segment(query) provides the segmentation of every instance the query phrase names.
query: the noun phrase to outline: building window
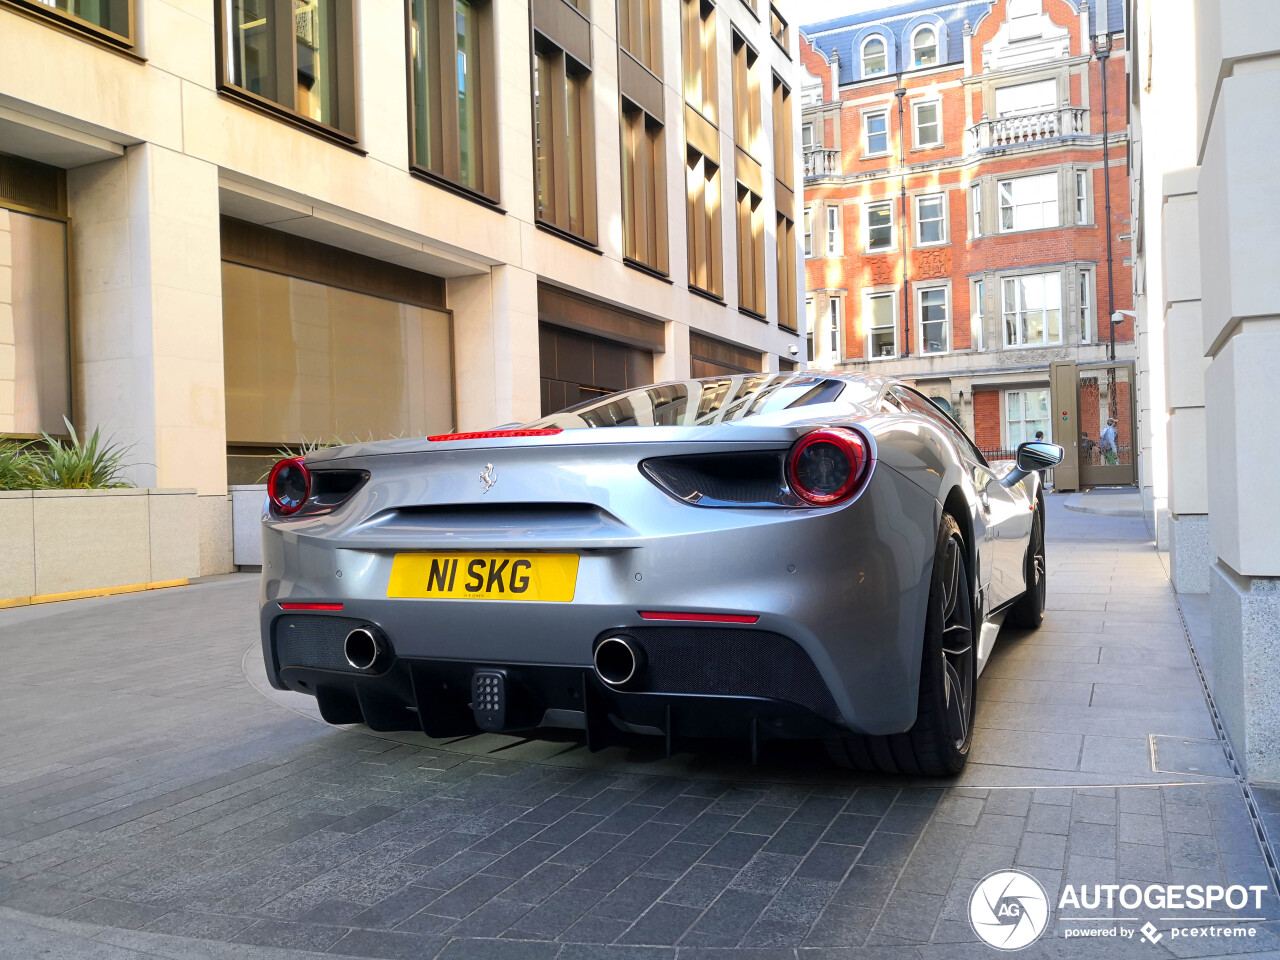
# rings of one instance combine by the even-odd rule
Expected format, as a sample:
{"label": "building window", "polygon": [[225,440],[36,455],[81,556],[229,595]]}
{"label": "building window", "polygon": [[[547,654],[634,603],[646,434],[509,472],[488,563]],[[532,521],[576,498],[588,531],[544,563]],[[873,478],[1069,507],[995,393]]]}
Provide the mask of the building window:
{"label": "building window", "polygon": [[1093,272],[1083,268],[1078,275],[1078,316],[1080,336],[1080,342],[1085,343],[1091,342],[1094,323],[1093,318],[1092,304]]}
{"label": "building window", "polygon": [[687,187],[688,259],[689,285],[717,297],[723,295],[719,166],[690,146],[687,150],[686,171]]}
{"label": "building window", "polygon": [[811,123],[805,123],[802,127],[802,149],[807,152],[818,145],[814,141],[814,125]]}
{"label": "building window", "polygon": [[809,363],[814,363],[816,359],[815,354],[814,329],[815,320],[814,299],[811,297],[807,297],[805,302],[806,308],[805,331],[805,336],[807,347],[806,355]]}
{"label": "building window", "polygon": [[984,315],[984,281],[978,280],[973,282],[971,290],[971,344],[975,351],[982,352],[985,348]]}
{"label": "building window", "polygon": [[942,144],[940,117],[940,103],[936,101],[917,103],[913,105],[915,123],[914,134],[916,147],[925,147],[938,146]]}
{"label": "building window", "polygon": [[498,196],[498,176],[494,69],[491,50],[492,25],[490,3],[472,3],[467,0],[410,0],[411,109],[412,166],[496,200]]}
{"label": "building window", "polygon": [[1090,222],[1088,196],[1088,171],[1078,170],[1075,172],[1076,202],[1076,219],[1078,224],[1086,224]]}
{"label": "building window", "polygon": [[813,258],[812,227],[812,208],[806,207],[803,214],[804,240],[804,253],[806,258]]}
{"label": "building window", "polygon": [[657,76],[661,76],[661,30],[660,7],[658,0],[618,0],[618,44]]}
{"label": "building window", "polygon": [[1054,110],[1058,105],[1057,81],[1053,79],[1000,87],[995,90],[996,117],[1002,117],[1017,114],[1039,113]]}
{"label": "building window", "polygon": [[998,181],[1001,232],[1006,232],[1059,226],[1058,197],[1058,178],[1056,173]]}
{"label": "building window", "polygon": [[353,143],[358,139],[355,95],[354,0],[222,0],[223,29],[219,31],[223,69],[220,88],[316,127],[344,141]]}
{"label": "building window", "polygon": [[922,289],[918,292],[918,313],[920,321],[922,353],[946,353],[950,347],[949,339],[948,294],[947,288],[939,286]]}
{"label": "building window", "polygon": [[734,137],[736,145],[752,156],[756,155],[761,136],[761,110],[756,66],[759,54],[734,30],[733,35],[733,58],[732,65],[733,75]]}
{"label": "building window", "polygon": [[865,143],[864,156],[887,154],[889,150],[887,111],[878,111],[864,114],[864,129]]}
{"label": "building window", "polygon": [[796,308],[797,288],[797,277],[793,221],[780,213],[777,217],[776,239],[777,255],[778,313],[778,326],[794,332],[797,328]]}
{"label": "building window", "polygon": [[766,316],[765,269],[765,249],[762,198],[739,182],[737,186],[737,223],[739,308],[761,317]]}
{"label": "building window", "polygon": [[897,355],[895,314],[894,305],[895,296],[891,293],[867,294],[864,301],[864,323],[867,333],[867,356],[872,359],[893,357]]}
{"label": "building window", "polygon": [[773,120],[774,166],[775,178],[785,184],[789,190],[794,188],[794,161],[792,111],[789,87],[775,74],[773,78]]}
{"label": "building window", "polygon": [[1012,449],[1021,443],[1034,440],[1037,432],[1043,432],[1046,438],[1052,434],[1049,411],[1049,391],[1045,388],[1031,390],[1013,390],[1005,391],[1005,446]]}
{"label": "building window", "polygon": [[[32,0],[28,3],[20,2],[21,7],[121,47],[131,47],[134,43],[134,10],[132,0]],[[55,433],[62,434],[66,430],[59,419]]]}
{"label": "building window", "polygon": [[828,301],[828,319],[826,333],[826,341],[825,345],[829,361],[834,364],[842,358],[842,353],[840,349],[841,329],[841,300],[835,296],[831,296]]}
{"label": "building window", "polygon": [[913,35],[911,44],[912,56],[912,62],[915,67],[924,67],[933,65],[938,62],[938,43],[936,30],[930,26],[920,26]]}
{"label": "building window", "polygon": [[893,210],[891,201],[883,201],[866,205],[866,232],[867,242],[866,247],[868,251],[881,251],[891,249],[893,245]]}
{"label": "building window", "polygon": [[624,98],[622,102],[622,175],[623,199],[624,256],[665,274],[668,267],[665,185],[666,181],[663,142],[663,125],[639,107]]}
{"label": "building window", "polygon": [[864,78],[884,73],[887,69],[886,45],[881,37],[873,36],[866,39],[863,43],[861,52],[862,74]]}
{"label": "building window", "polygon": [[789,55],[789,26],[787,22],[781,15],[775,5],[770,4],[770,19],[771,35],[780,48]]}
{"label": "building window", "polygon": [[831,205],[826,207],[826,257],[833,257],[843,254],[843,245],[840,241],[840,228],[839,207]]}
{"label": "building window", "polygon": [[569,55],[540,39],[534,58],[534,98],[536,189],[536,214],[539,221],[594,243],[596,238],[595,197],[590,72]]}
{"label": "building window", "polygon": [[916,200],[917,246],[946,243],[945,195],[920,196]]}
{"label": "building window", "polygon": [[682,38],[684,65],[684,89],[686,101],[712,123],[717,123],[716,93],[717,89],[716,71],[715,10],[713,0],[682,0]]}
{"label": "building window", "polygon": [[972,238],[980,238],[982,235],[981,184],[975,184],[970,187],[971,232]]}
{"label": "building window", "polygon": [[1002,292],[1002,309],[1005,347],[1052,345],[1062,343],[1061,314],[1061,275],[1053,273],[1004,278]]}

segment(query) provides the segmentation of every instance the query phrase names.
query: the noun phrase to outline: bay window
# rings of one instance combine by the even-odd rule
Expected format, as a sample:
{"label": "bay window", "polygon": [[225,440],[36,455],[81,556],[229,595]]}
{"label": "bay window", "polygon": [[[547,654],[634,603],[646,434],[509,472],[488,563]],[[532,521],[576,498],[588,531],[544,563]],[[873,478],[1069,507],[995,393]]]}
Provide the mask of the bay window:
{"label": "bay window", "polygon": [[998,181],[998,188],[1001,232],[1007,232],[1059,226],[1058,191],[1058,177],[1055,173]]}

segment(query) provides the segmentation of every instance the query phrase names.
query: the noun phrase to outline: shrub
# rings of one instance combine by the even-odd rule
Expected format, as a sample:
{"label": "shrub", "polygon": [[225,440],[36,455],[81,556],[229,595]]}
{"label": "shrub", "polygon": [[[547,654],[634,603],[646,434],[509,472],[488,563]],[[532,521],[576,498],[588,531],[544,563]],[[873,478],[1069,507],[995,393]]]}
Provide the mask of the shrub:
{"label": "shrub", "polygon": [[29,444],[0,443],[0,490],[19,490],[30,489],[36,485],[36,471],[34,462],[35,458]]}
{"label": "shrub", "polygon": [[46,449],[32,455],[34,487],[50,489],[96,489],[133,487],[133,483],[124,476],[125,458],[133,447],[102,439],[99,427],[82,442],[69,420],[63,419],[71,442],[65,443],[46,434],[42,434]]}

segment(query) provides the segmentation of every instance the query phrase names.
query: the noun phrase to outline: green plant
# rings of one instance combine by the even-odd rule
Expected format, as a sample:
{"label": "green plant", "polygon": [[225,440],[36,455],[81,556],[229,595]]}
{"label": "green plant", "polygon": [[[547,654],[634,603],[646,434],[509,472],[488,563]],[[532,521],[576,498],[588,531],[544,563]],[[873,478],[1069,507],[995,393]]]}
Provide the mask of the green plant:
{"label": "green plant", "polygon": [[345,441],[336,436],[326,440],[317,439],[309,441],[304,437],[299,445],[277,448],[274,454],[272,462],[259,478],[258,483],[266,483],[274,464],[280,460],[297,457],[304,458],[317,451],[343,445]]}
{"label": "green plant", "polygon": [[0,490],[18,490],[31,489],[36,483],[35,457],[28,443],[6,443],[0,445]]}
{"label": "green plant", "polygon": [[100,428],[95,428],[88,438],[82,441],[69,420],[63,419],[71,442],[65,443],[47,434],[42,434],[46,449],[35,453],[32,458],[34,481],[33,486],[51,489],[95,489],[133,487],[133,483],[124,476],[125,458],[133,447],[102,438]]}

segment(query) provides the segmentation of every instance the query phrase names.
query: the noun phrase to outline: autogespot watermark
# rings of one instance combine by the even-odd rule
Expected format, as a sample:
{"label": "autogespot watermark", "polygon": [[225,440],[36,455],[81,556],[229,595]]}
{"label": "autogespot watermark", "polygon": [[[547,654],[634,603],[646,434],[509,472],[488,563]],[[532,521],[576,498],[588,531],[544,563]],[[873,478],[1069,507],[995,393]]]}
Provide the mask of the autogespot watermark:
{"label": "autogespot watermark", "polygon": [[[1261,914],[1263,896],[1270,888],[1266,885],[1172,884],[1068,884],[1064,886],[1057,905],[1060,934],[1066,939],[1138,939],[1149,944],[1158,944],[1168,934],[1171,940],[1190,938],[1254,938],[1258,928],[1249,924],[1267,920],[1264,916],[1238,916],[1239,911]],[[974,931],[984,943],[1003,951],[1018,951],[1037,941],[1048,927],[1051,912],[1048,896],[1035,878],[1019,870],[1001,870],[986,876],[975,887],[969,902],[969,918]],[[1168,915],[1154,917],[1110,915],[1115,911],[1151,911]],[[1197,915],[1218,914],[1232,910],[1233,915]]]}

